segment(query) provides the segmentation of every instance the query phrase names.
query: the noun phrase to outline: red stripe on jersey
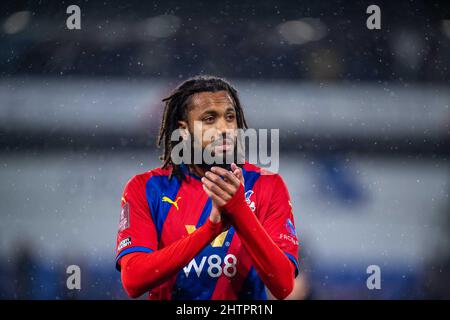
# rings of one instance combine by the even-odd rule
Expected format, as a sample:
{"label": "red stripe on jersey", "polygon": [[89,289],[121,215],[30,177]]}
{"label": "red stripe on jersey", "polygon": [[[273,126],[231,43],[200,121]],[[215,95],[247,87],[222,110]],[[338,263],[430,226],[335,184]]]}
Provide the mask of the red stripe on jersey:
{"label": "red stripe on jersey", "polygon": [[[208,196],[203,190],[201,182],[189,176],[182,183],[174,200],[179,199],[177,203],[178,208],[174,205],[172,205],[168,213],[163,226],[160,239],[159,248],[164,248],[177,241],[180,240],[180,235],[184,235],[181,238],[186,238],[189,234],[186,228],[187,225],[191,225],[196,226],[202,211],[208,200]],[[177,278],[177,275],[174,276],[157,288],[153,289],[149,295],[149,299],[154,300],[162,299],[166,300],[170,300],[172,297],[173,288]]]}

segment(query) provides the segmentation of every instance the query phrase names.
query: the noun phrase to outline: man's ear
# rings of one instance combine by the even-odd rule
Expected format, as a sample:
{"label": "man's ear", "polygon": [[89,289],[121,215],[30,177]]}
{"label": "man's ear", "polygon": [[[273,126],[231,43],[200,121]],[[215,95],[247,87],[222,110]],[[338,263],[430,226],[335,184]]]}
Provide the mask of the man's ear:
{"label": "man's ear", "polygon": [[188,125],[187,127],[187,122],[183,120],[179,120],[178,122],[179,128],[186,129],[187,129]]}
{"label": "man's ear", "polygon": [[180,120],[178,121],[179,129],[181,129],[181,134],[183,138],[183,139],[187,139],[189,131],[188,130],[188,125],[186,121]]}

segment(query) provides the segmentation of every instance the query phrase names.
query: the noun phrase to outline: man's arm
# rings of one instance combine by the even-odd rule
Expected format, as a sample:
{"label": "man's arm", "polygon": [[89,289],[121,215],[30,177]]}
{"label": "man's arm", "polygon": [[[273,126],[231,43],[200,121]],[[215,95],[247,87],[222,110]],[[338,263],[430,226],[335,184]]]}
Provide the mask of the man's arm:
{"label": "man's arm", "polygon": [[205,224],[185,238],[181,239],[162,249],[150,253],[136,252],[125,255],[120,260],[122,284],[128,295],[133,298],[137,297],[168,280],[186,265],[210,242],[218,235],[222,232],[222,222],[214,223],[208,218]]}
{"label": "man's arm", "polygon": [[241,186],[231,200],[223,208],[231,219],[232,223],[242,242],[244,247],[251,257],[256,270],[272,294],[278,299],[284,299],[291,293],[294,283],[294,267],[290,260],[274,242],[246,203],[244,189],[242,183]]}
{"label": "man's arm", "polygon": [[158,240],[157,231],[145,195],[148,176],[144,175],[136,175],[126,184],[121,201],[122,211],[116,243],[117,249],[116,266],[121,272],[122,283],[125,290],[131,297],[137,297],[167,280],[187,264],[211,241],[222,232],[223,226],[220,213],[217,209],[213,209],[206,223],[191,234],[158,251]]}
{"label": "man's arm", "polygon": [[[211,169],[218,174],[210,173],[206,175],[208,179],[203,179],[204,187],[209,196],[225,211],[227,217],[229,217],[239,236],[242,242],[244,247],[251,257],[254,266],[264,283],[273,295],[278,299],[284,299],[291,293],[294,283],[294,266],[281,249],[277,246],[248,206],[245,200],[245,195],[244,186],[239,179],[230,172],[221,168],[215,168]],[[218,176],[219,175],[223,176],[225,180]]]}

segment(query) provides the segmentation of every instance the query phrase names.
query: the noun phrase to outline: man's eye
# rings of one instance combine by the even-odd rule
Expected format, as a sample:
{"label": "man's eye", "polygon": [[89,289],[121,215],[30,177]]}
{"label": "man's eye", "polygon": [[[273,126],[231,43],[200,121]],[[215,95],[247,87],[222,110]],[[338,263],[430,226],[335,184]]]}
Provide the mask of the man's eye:
{"label": "man's eye", "polygon": [[203,119],[204,122],[211,123],[214,121],[214,117],[207,117]]}
{"label": "man's eye", "polygon": [[226,119],[231,121],[235,119],[235,115],[234,114],[230,114],[226,117],[228,118]]}

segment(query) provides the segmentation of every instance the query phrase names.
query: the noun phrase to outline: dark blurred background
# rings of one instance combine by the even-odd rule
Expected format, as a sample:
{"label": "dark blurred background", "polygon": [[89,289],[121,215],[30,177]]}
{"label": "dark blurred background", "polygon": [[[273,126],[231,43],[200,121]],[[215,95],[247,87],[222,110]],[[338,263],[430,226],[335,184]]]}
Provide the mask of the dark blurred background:
{"label": "dark blurred background", "polygon": [[[0,299],[126,299],[114,264],[114,246],[120,211],[120,194],[129,177],[160,165],[155,142],[163,107],[161,100],[180,82],[195,74],[211,74],[226,77],[237,87],[251,128],[280,128],[280,171],[290,190],[301,247],[301,263],[305,294],[300,296],[315,299],[450,299],[450,206],[449,201],[450,5],[444,1],[195,1],[3,1],[0,6]],[[81,290],[66,289],[67,265],[80,265],[82,272]],[[366,284],[368,265],[379,265],[382,273],[382,289],[369,291]],[[366,8],[373,3],[381,8],[381,30],[368,30]],[[67,6],[75,4],[81,8],[81,30],[67,30]]]}

